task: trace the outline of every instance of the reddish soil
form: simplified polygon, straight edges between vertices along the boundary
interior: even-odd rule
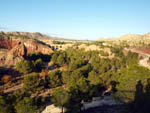
[[[135,50],[143,53],[150,54],[150,48],[134,48]]]

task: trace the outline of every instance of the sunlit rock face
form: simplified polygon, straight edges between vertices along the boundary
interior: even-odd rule
[[[62,112],[61,108],[54,106],[54,104],[53,104],[46,106],[45,110],[41,112],[44,113],[61,113]],[[67,109],[63,109],[63,112],[67,111],[65,110]]]
[[[9,36],[4,33],[0,35],[0,66],[8,65],[11,66],[9,65],[14,65],[19,61],[25,58],[28,53],[36,52],[40,52],[44,54],[47,54],[52,52],[52,51],[51,47],[48,46],[41,42],[37,40],[31,39],[23,39],[19,37],[13,36]]]
[[[34,40],[27,40],[23,42],[25,43],[24,44],[26,48],[28,53],[36,52],[40,52],[44,54],[51,53],[52,51],[52,50],[49,46],[41,44],[38,42]]]
[[[18,43],[18,44],[11,49],[11,50],[7,52],[7,56],[5,61],[5,65],[10,64],[15,64],[26,57],[27,54],[26,49],[23,43],[19,42]]]
[[[14,37],[1,36],[0,37],[0,47],[7,49],[11,49],[12,48],[16,45],[17,45],[18,41],[15,39],[11,39]]]

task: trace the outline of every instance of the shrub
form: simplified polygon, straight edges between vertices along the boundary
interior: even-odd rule
[[[119,95],[129,99],[132,101],[133,101],[136,89],[136,84],[137,86],[138,81],[142,81],[140,82],[144,85],[142,86],[145,86],[148,78],[150,78],[149,74],[150,72],[150,70],[146,68],[140,66],[134,65],[131,66],[127,69],[125,69],[121,70],[121,72],[117,74],[116,75],[114,78],[114,80],[116,80],[120,83],[117,86],[118,93]]]
[[[34,66],[32,62],[31,61],[23,60],[19,62],[16,64],[16,69],[20,72],[26,74],[30,73],[34,70]]]
[[[32,98],[26,97],[25,98],[17,103],[15,107],[17,113],[36,113],[37,109],[37,107],[34,103],[34,100]]]
[[[103,83],[102,79],[98,76],[96,72],[92,71],[91,71],[88,76],[88,80],[90,81],[90,84],[95,85],[99,85]]]
[[[12,106],[9,104],[8,103],[5,97],[0,96],[0,113],[13,113]]]
[[[102,51],[104,50],[100,50],[100,55],[105,56],[109,56],[109,53],[107,52]]]
[[[41,91],[43,88],[44,87],[43,82],[39,75],[40,74],[34,73],[32,73],[24,77],[23,84],[24,82],[23,89],[28,92],[34,93],[38,91]]]
[[[12,76],[8,75],[4,75],[1,79],[2,82],[6,84],[7,83],[11,81],[12,81]]]
[[[47,62],[49,62],[51,58],[51,55],[47,54],[43,54],[39,52],[32,52],[34,53],[30,53],[27,55],[27,59],[31,61],[34,60],[32,61],[36,61],[38,59],[42,59],[42,61]]]
[[[59,88],[54,89],[52,95],[52,99],[51,100],[54,104],[55,105],[61,107],[62,107],[62,113],[63,113],[64,109],[63,111],[63,107],[68,106],[66,105],[70,103],[68,103],[69,101],[69,93],[68,95],[67,91],[66,91],[61,87],[57,87]]]
[[[46,82],[47,81],[49,86],[53,88],[54,87],[60,86],[62,84],[62,80],[61,73],[58,69],[58,71],[54,71],[49,73],[48,74],[46,78]]]
[[[40,72],[44,66],[44,61],[43,63],[42,59],[37,59],[34,63],[34,67],[36,72]]]

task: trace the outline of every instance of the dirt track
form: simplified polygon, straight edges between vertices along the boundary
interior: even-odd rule
[[[18,84],[20,85],[17,85],[13,87],[9,88],[5,90],[4,89],[4,93],[11,93],[18,90],[22,88],[23,84]]]

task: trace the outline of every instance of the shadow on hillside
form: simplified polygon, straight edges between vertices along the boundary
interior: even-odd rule
[[[145,89],[141,81],[138,81],[137,85],[136,86],[135,99],[134,97],[133,113],[150,113],[150,79],[147,79],[147,83],[145,87]]]

